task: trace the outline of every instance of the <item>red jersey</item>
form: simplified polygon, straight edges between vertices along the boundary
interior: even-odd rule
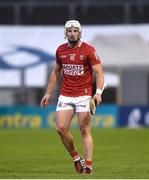
[[[69,47],[68,43],[63,44],[59,46],[56,52],[56,63],[62,66],[63,70],[63,78],[62,83],[61,90],[60,94],[65,96],[74,97],[88,95],[92,95],[92,85],[93,75],[93,71],[91,66],[97,64],[101,63],[99,57],[98,57],[94,48],[88,44],[84,42],[81,42],[79,47],[73,48]]]

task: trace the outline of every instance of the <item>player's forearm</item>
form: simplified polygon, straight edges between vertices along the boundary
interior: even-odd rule
[[[96,88],[101,89],[103,89],[104,83],[104,73],[101,65],[99,64],[94,66],[93,65],[93,69],[95,73],[96,77]]]
[[[96,89],[103,89],[104,83],[104,75],[103,71],[99,71],[101,72],[96,72]]]
[[[57,74],[54,72],[52,72],[51,76],[50,76],[47,88],[46,93],[47,94],[51,95],[53,91],[56,86],[58,79],[58,74]]]

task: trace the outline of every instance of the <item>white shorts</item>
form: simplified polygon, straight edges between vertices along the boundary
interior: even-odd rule
[[[58,99],[57,108],[56,106],[56,111],[66,110],[70,110],[72,109],[76,111],[74,112],[90,112],[89,101],[91,98],[91,96],[84,96],[72,97],[68,97],[60,95]]]

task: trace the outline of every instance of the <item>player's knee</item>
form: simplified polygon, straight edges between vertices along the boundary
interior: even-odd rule
[[[58,126],[56,126],[56,130],[58,134],[62,136],[66,134],[66,129]]]
[[[90,132],[90,128],[88,127],[80,127],[81,135],[84,136],[88,135]]]

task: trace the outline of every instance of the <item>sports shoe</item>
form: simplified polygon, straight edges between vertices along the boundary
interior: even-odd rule
[[[76,172],[80,173],[80,175],[83,171],[85,167],[85,158],[84,160],[81,156],[80,159],[76,161],[74,161],[75,169],[76,167]]]
[[[83,174],[92,174],[92,169],[91,169],[87,167],[85,168],[84,169],[82,173]]]
[[[93,115],[95,114],[96,108],[96,102],[92,99],[89,100],[90,113]]]

